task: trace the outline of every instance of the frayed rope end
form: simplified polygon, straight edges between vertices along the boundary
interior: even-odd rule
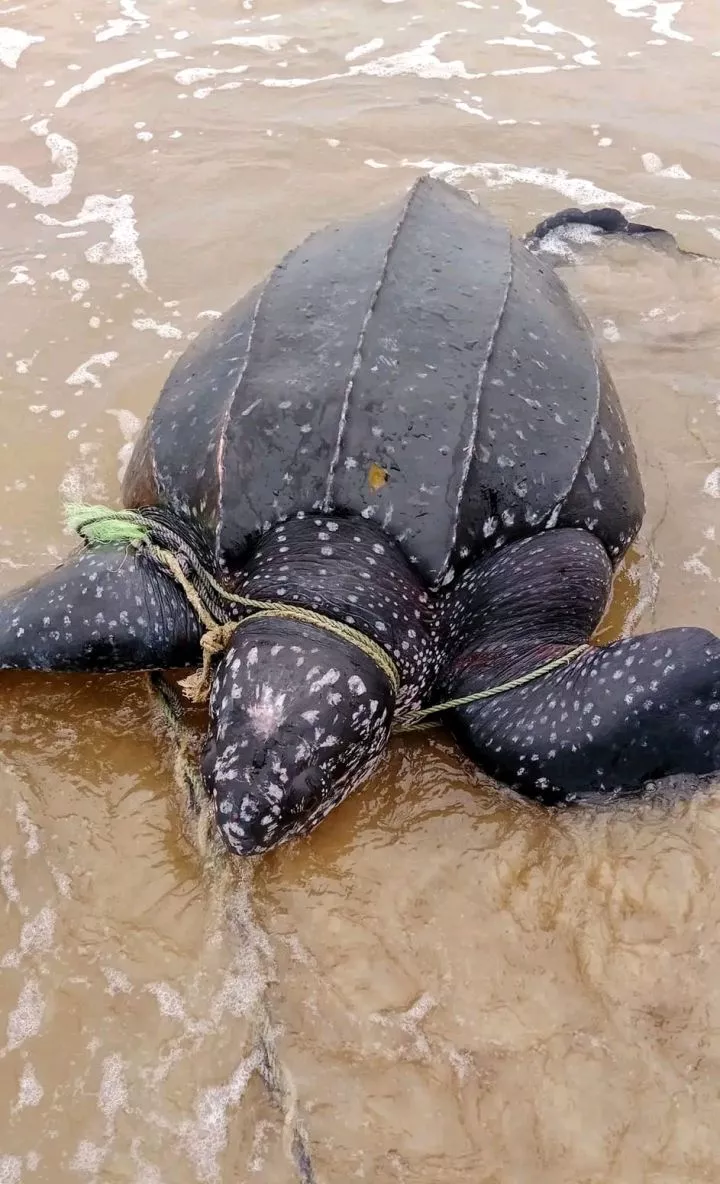
[[[67,528],[81,536],[88,545],[123,544],[137,545],[149,539],[149,528],[142,516],[130,510],[120,510],[98,505],[88,505],[80,503],[68,503],[65,507],[65,524]]]

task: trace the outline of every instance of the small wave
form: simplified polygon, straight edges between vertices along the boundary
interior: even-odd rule
[[[149,58],[136,58],[94,71],[86,80],[69,88],[58,99],[55,104],[56,108],[64,108],[78,95],[97,89],[103,85],[111,77],[129,72],[150,64],[153,59]]]
[[[616,205],[628,217],[637,215],[648,206],[629,199],[620,194],[601,188],[588,179],[571,176],[566,170],[560,169],[553,171],[545,170],[532,166],[517,165],[506,162],[479,162],[467,165],[429,159],[417,160],[403,159],[398,166],[430,173],[433,177],[442,177],[454,185],[469,177],[483,180],[489,188],[506,188],[516,184],[527,184],[555,191],[581,205]]]

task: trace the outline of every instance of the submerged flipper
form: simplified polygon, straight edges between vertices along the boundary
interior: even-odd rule
[[[0,599],[0,669],[103,672],[182,667],[197,663],[200,653],[200,625],[182,590],[145,550],[121,545],[85,547],[51,572]]]
[[[679,246],[674,235],[663,229],[649,225],[630,221],[619,211],[611,207],[602,207],[584,211],[577,208],[567,208],[543,220],[522,239],[530,251],[538,250],[542,241],[555,231],[570,226],[586,226],[603,235],[622,235],[639,239],[655,249],[673,252],[697,259],[713,259],[713,257],[689,251]]]

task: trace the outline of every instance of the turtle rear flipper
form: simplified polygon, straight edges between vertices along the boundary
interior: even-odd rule
[[[546,805],[568,803],[590,797],[636,793],[664,778],[708,777],[720,771],[720,730],[717,722],[720,699],[720,639],[702,628],[671,628],[588,649],[572,661],[523,686],[448,712],[448,722],[463,749],[484,772]],[[486,684],[487,667],[483,665],[480,680],[469,673],[455,681],[455,690],[463,696]],[[531,670],[536,659],[531,648],[525,656]]]
[[[655,249],[699,259],[710,259],[714,257],[690,251],[680,247],[675,236],[665,229],[642,223],[630,221],[618,210],[612,207],[598,207],[583,211],[578,208],[572,207],[560,211],[541,221],[534,229],[524,236],[523,242],[528,249],[534,252],[542,249],[543,240],[555,232],[571,226],[585,226],[596,232],[596,236],[622,235],[639,240]],[[561,255],[559,260],[569,261],[566,256]]]
[[[700,628],[668,629],[596,647],[588,644],[601,619],[611,588],[611,565],[599,541],[583,530],[558,529],[510,545],[466,571],[445,596],[444,626],[448,639],[449,661],[443,676],[442,695],[447,701],[467,700],[446,712],[447,721],[465,752],[487,774],[547,804],[574,800],[589,794],[637,791],[650,781],[675,775],[708,775],[720,771],[720,638]]]

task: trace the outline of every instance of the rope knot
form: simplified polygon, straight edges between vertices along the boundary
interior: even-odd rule
[[[203,657],[202,668],[180,681],[180,685],[192,703],[206,703],[209,697],[213,674],[213,658],[225,652],[238,626],[238,622],[232,621],[226,623],[216,624],[209,628],[202,636],[200,642]]]

